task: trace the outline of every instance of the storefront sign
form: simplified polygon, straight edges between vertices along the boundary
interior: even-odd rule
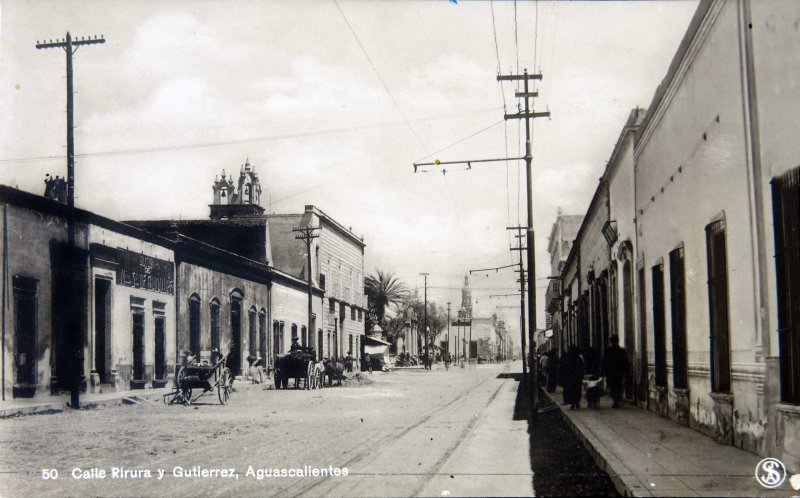
[[[168,294],[174,294],[174,278],[173,263],[127,250],[118,250],[117,259],[118,266],[116,276],[116,283],[120,285]]]

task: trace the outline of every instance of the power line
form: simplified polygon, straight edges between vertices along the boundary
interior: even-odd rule
[[[379,72],[368,53],[353,29],[344,13],[336,0],[333,1],[336,7],[362,51],[390,98],[417,140],[425,152],[428,153],[427,149],[414,128],[411,124],[391,92],[388,86]]]
[[[418,162],[441,152],[461,143],[482,133],[500,124],[505,122],[505,120],[501,120],[495,123],[494,123],[455,142],[418,159],[413,162]]]
[[[197,149],[242,144],[311,137],[328,134],[341,133],[376,128],[393,126],[406,123],[401,121],[390,122],[339,128],[334,128],[310,132],[292,133],[242,139],[179,145],[171,145],[160,147],[147,147],[76,154],[75,157],[85,158],[130,155],[154,152],[162,152]],[[0,159],[0,164],[7,163],[22,163],[65,159],[65,155],[55,155],[51,156],[42,156],[23,158],[16,158]],[[412,121],[420,121],[455,117],[498,110],[499,106],[473,111],[436,116],[418,118]]]

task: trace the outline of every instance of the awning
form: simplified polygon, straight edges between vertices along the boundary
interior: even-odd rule
[[[365,354],[372,356],[373,355],[385,355],[387,350],[388,345],[365,345],[364,350]]]
[[[364,342],[365,346],[367,345],[379,345],[388,346],[392,345],[390,343],[374,337],[368,336],[364,336],[363,344]]]

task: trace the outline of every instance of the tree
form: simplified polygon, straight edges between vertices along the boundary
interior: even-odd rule
[[[369,332],[375,323],[379,324],[383,327],[386,309],[390,304],[399,304],[408,294],[408,288],[390,272],[384,272],[376,269],[376,275],[370,275],[365,278],[365,291],[368,301],[368,309],[367,332]]]

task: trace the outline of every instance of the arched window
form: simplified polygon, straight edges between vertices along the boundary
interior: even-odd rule
[[[263,307],[259,312],[258,318],[259,340],[259,355],[262,359],[262,367],[264,362],[268,358],[267,343],[266,318],[266,312]]]
[[[219,321],[220,302],[216,297],[211,300],[209,305],[210,319],[210,325],[211,347],[212,350],[219,350],[220,346]]]
[[[253,357],[257,356],[257,350],[258,352],[257,343],[257,311],[255,307],[251,306],[248,313],[248,327],[249,355]]]
[[[189,298],[188,302],[189,306],[189,350],[195,355],[200,355],[201,351],[201,334],[200,325],[201,321],[200,316],[200,298],[197,293],[193,293]]]
[[[305,347],[308,346],[308,341],[307,330],[306,326],[301,326],[301,345]]]

